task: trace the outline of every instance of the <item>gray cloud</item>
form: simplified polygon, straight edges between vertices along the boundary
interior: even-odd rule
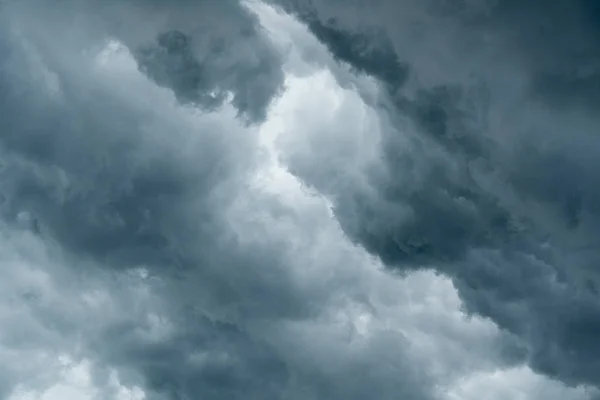
[[[303,93],[320,113],[283,113],[290,130],[306,130],[307,135],[288,135],[284,157],[293,171],[334,200],[339,226],[324,199],[287,177],[291,190],[272,193],[255,181],[269,170],[259,138],[264,127],[245,123],[263,121],[283,82],[284,57],[252,14],[235,1],[205,2],[52,2],[54,7],[32,0],[0,4],[0,106],[0,212],[4,251],[0,252],[1,295],[0,333],[0,394],[6,397],[21,385],[38,388],[57,378],[46,370],[59,353],[92,362],[92,382],[103,390],[101,398],[118,398],[109,376],[116,370],[123,385],[143,387],[148,399],[322,399],[448,399],[447,391],[466,376],[517,366],[529,353],[537,369],[570,382],[595,381],[592,357],[577,365],[596,328],[572,309],[595,313],[595,300],[573,281],[581,276],[557,268],[557,260],[571,263],[573,254],[561,252],[555,238],[545,238],[551,247],[533,250],[540,240],[523,227],[551,214],[557,221],[534,227],[536,232],[584,220],[572,209],[590,207],[591,202],[571,200],[539,177],[544,158],[532,158],[531,175],[519,174],[520,165],[500,156],[527,162],[519,153],[495,148],[494,135],[484,142],[477,131],[488,122],[489,84],[464,88],[461,81],[421,87],[415,79],[413,62],[396,50],[397,39],[384,29],[360,29],[313,20],[314,37],[330,45],[335,59],[352,64],[352,70],[389,83],[376,108],[368,108],[349,84],[342,97],[351,103],[334,112],[313,93]],[[507,332],[476,316],[465,319],[449,282],[421,271],[401,279],[380,270],[375,260],[346,240],[346,234],[388,263],[408,265],[412,271],[431,264],[452,277],[470,311],[491,317]],[[354,137],[362,111],[373,123]],[[530,207],[550,198],[547,208],[528,219]],[[561,328],[547,334],[543,322]],[[564,203],[568,221],[557,211]],[[510,197],[526,191],[530,199]],[[536,397],[536,387],[523,392]]]
[[[290,146],[287,157],[293,172],[334,200],[337,218],[347,234],[394,269],[404,271],[431,267],[452,277],[469,311],[492,318],[502,327],[522,338],[529,348],[527,358],[534,369],[572,384],[599,384],[596,344],[600,307],[597,291],[597,174],[597,118],[591,112],[598,103],[595,91],[598,68],[598,10],[594,2],[437,2],[389,1],[347,3],[274,1],[300,17],[338,59],[358,71],[382,80],[380,108],[383,124],[379,141],[380,155],[361,168],[361,173],[347,174],[346,166],[337,162],[343,151],[335,146],[326,148],[310,133],[305,145],[321,156],[322,164],[311,163],[308,154]],[[394,60],[397,74],[406,75],[399,90],[397,77],[368,66],[363,47],[385,48],[386,56],[376,55],[373,59]],[[387,71],[387,62],[376,64]]]
[[[42,282],[29,284],[3,259],[1,272],[7,285],[7,300],[21,295],[17,317],[1,315],[3,324],[10,327],[0,344],[21,356],[47,352],[49,359],[63,352],[93,362],[93,380],[101,387],[108,387],[109,370],[118,370],[124,383],[143,387],[149,399],[223,398],[290,399],[398,397],[434,399],[425,363],[412,354],[401,332],[380,332],[355,345],[347,339],[353,329],[329,318],[347,303],[359,303],[360,273],[368,260],[344,241],[323,204],[296,211],[276,197],[249,189],[250,179],[262,162],[256,129],[235,118],[239,112],[262,114],[282,75],[269,76],[266,88],[257,80],[250,84],[246,79],[263,61],[226,53],[205,63],[186,46],[197,36],[186,33],[186,18],[170,30],[142,25],[143,19],[164,14],[135,2],[54,10],[31,8],[36,2],[8,3],[4,7],[1,41],[4,55],[0,62],[1,163],[1,215],[9,245],[20,249],[14,261],[23,265],[36,247],[48,252],[30,261],[30,270],[47,277]],[[24,369],[8,361],[1,388],[5,397],[20,385],[43,386],[43,359]],[[206,103],[206,93],[214,89],[233,92],[232,104]],[[244,13],[233,3],[215,7],[231,20]],[[261,41],[256,49],[245,50],[258,57],[270,43]],[[174,6],[168,9],[180,18],[191,9]],[[126,12],[116,22],[105,16],[115,10]],[[260,40],[250,30],[251,41],[235,41],[239,47]],[[156,53],[146,60],[146,38]],[[224,76],[214,76],[223,65],[232,67]],[[323,235],[323,249],[313,242],[316,235]],[[207,83],[195,74],[207,70]],[[269,96],[253,92],[254,83]],[[314,264],[324,270],[311,273]],[[331,288],[346,285],[340,292]],[[116,37],[123,45],[109,41]]]
[[[270,44],[258,23],[256,17],[236,0],[228,0],[216,3],[179,1],[175,5],[157,2],[130,1],[84,2],[63,2],[45,3],[41,7],[36,0],[31,0],[24,2],[8,2],[3,6],[10,10],[14,24],[35,22],[39,26],[28,29],[41,45],[39,52],[55,46],[59,40],[83,51],[88,51],[95,46],[102,46],[107,39],[117,39],[128,47],[137,59],[140,69],[161,86],[171,89],[182,103],[196,104],[204,108],[218,107],[230,94],[241,115],[252,121],[263,119],[271,98],[277,94],[283,81],[280,57]],[[59,62],[70,56],[59,51],[44,55]],[[52,37],[47,36],[47,29],[53,29]]]

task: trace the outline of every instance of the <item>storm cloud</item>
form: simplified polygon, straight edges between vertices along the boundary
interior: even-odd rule
[[[395,270],[407,271],[432,268],[451,277],[469,311],[488,317],[521,338],[528,348],[526,359],[537,370],[571,384],[599,384],[596,341],[600,309],[597,287],[598,236],[597,181],[598,138],[597,97],[599,30],[598,9],[594,2],[435,2],[354,2],[350,5],[333,2],[281,2],[284,9],[297,15],[340,61],[381,81],[380,111],[387,117],[378,139],[381,156],[349,180],[344,165],[337,164],[326,178],[306,160],[291,146],[289,150],[290,165],[297,175],[333,198],[336,215],[348,235]],[[388,63],[376,63],[382,70],[366,67],[364,49],[386,48],[386,59],[399,66],[394,70],[407,76],[398,89],[398,77],[384,72]],[[332,146],[322,160],[335,159],[339,149]]]
[[[0,4],[0,397],[8,399],[323,399],[476,399],[484,389],[490,398],[591,399],[598,395],[598,346],[593,342],[600,332],[595,243],[598,216],[595,132],[596,27],[592,2],[566,8],[559,2],[401,2],[273,1],[268,3],[228,1],[5,1]]]

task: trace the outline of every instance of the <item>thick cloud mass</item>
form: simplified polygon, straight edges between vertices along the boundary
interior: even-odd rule
[[[598,191],[599,121],[593,111],[599,106],[597,89],[600,82],[600,25],[597,2],[526,1],[453,2],[435,1],[379,1],[375,2],[279,1],[285,9],[298,15],[339,60],[382,81],[381,111],[387,115],[380,144],[382,156],[362,171],[369,184],[348,175],[340,164],[325,177],[292,148],[288,157],[295,173],[334,199],[336,214],[347,234],[394,269],[432,268],[451,276],[468,310],[493,319],[497,324],[522,338],[529,348],[527,358],[534,369],[572,384],[583,383],[599,384],[600,299],[598,295]],[[373,60],[394,60],[369,64],[364,49],[370,45],[387,53],[373,55]],[[396,75],[388,73],[389,63],[397,64]],[[340,150],[333,147],[328,150],[334,155]]]
[[[100,398],[119,398],[119,387],[110,377],[116,372],[125,386],[141,388],[148,399],[252,399],[363,398],[371,394],[379,398],[432,398],[424,359],[420,361],[400,332],[377,327],[365,338],[352,339],[354,314],[363,306],[361,276],[369,258],[343,240],[323,201],[295,189],[300,203],[281,200],[280,195],[261,188],[259,177],[269,173],[259,129],[236,117],[247,112],[253,120],[261,119],[284,74],[277,52],[248,10],[234,2],[180,3],[168,7],[133,1],[116,3],[55,3],[58,11],[36,2],[6,2],[2,5],[0,82],[2,231],[6,237],[2,263],[3,289],[2,338],[2,397],[17,396],[24,390],[36,393],[59,375],[45,368],[68,368],[55,360],[64,353],[87,368]],[[214,37],[209,50],[193,48],[207,34],[193,23],[198,17]],[[503,338],[497,333],[482,340],[482,349]],[[370,274],[383,284],[383,274],[371,267]]]
[[[283,79],[280,57],[269,44],[255,17],[236,0],[228,0],[216,2],[198,1],[181,1],[171,2],[131,0],[125,2],[110,0],[105,2],[85,1],[62,1],[40,2],[36,0],[28,0],[24,2],[8,2],[4,7],[9,10],[14,25],[36,24],[29,31],[42,48],[37,51],[48,52],[60,43],[69,44],[69,48],[85,51],[94,46],[102,46],[107,39],[118,40],[129,48],[138,62],[138,67],[159,85],[171,89],[181,102],[195,104],[204,108],[213,108],[221,105],[230,94],[233,98],[233,103],[241,114],[251,120],[264,118],[265,111],[272,96],[278,92]],[[50,59],[65,60],[64,52],[53,51],[45,55]],[[53,35],[47,35],[50,28]]]
[[[597,47],[594,2],[568,7],[559,2],[327,1],[271,1],[288,15],[259,2],[217,1],[82,1],[0,0],[0,399],[44,399],[367,399],[452,400],[517,398],[586,400],[598,395],[600,312],[595,266],[598,229],[595,93]]]

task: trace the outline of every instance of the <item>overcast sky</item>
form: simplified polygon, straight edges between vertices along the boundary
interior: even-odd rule
[[[0,399],[13,400],[266,400],[355,399],[458,400],[600,400],[600,50],[600,3],[590,0],[189,0],[0,0]]]

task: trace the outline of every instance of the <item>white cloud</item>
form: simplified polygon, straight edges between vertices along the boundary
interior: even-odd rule
[[[146,397],[143,391],[138,387],[127,388],[120,383],[116,373],[112,372],[107,386],[98,388],[94,383],[90,364],[85,360],[78,362],[74,362],[65,356],[61,356],[58,360],[56,368],[59,375],[55,383],[46,388],[34,391],[19,387],[15,390],[8,400],[123,400],[145,400]]]

